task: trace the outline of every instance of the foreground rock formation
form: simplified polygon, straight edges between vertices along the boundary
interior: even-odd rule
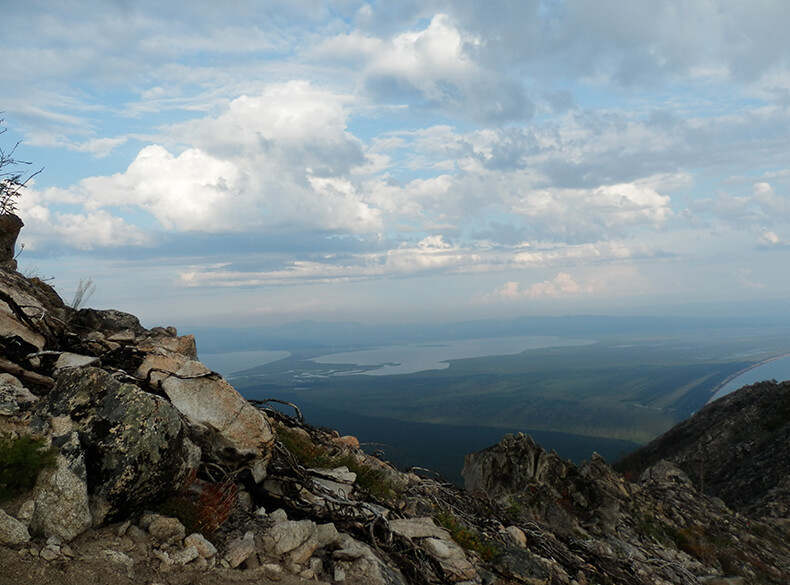
[[[433,583],[561,585],[624,584],[784,584],[790,582],[790,553],[787,546],[787,468],[784,456],[770,457],[776,440],[787,441],[786,387],[747,390],[700,412],[668,444],[688,446],[687,451],[650,447],[639,458],[623,462],[630,470],[630,482],[597,456],[578,467],[539,447],[527,435],[507,436],[496,446],[466,457],[466,490],[395,468],[363,452],[356,439],[306,425],[297,409],[293,417],[272,408],[273,400],[252,404],[199,361],[194,339],[168,328],[145,329],[134,316],[116,310],[71,310],[48,284],[21,276],[10,262],[0,268],[0,450],[23,444],[42,456],[29,485],[0,502],[0,584],[85,583],[329,583],[397,585]],[[736,411],[767,432],[741,443]],[[704,494],[694,471],[698,466],[689,449],[707,452]],[[718,424],[731,426],[726,445],[732,458],[710,459],[726,448]],[[23,460],[19,473],[31,473]]]

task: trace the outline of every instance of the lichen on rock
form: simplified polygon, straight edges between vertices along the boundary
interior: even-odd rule
[[[44,410],[49,416],[69,415],[85,451],[89,493],[104,497],[111,505],[109,517],[134,509],[177,492],[199,463],[200,451],[189,438],[186,426],[176,409],[164,399],[145,392],[133,384],[120,383],[104,370],[92,367],[67,370],[61,375],[45,401]]]

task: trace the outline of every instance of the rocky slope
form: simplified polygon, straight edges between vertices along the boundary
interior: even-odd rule
[[[752,515],[785,518],[790,514],[790,382],[765,381],[749,386],[717,400],[649,444],[619,461],[615,467],[621,472],[636,475],[662,459],[673,461],[687,474],[697,488],[706,494],[721,498],[730,508]]]
[[[766,486],[750,489],[748,506],[702,494],[679,466],[664,460],[640,459],[640,473],[628,481],[598,457],[578,467],[540,448],[527,435],[505,436],[498,445],[466,457],[466,491],[411,472],[402,472],[360,450],[358,440],[305,424],[296,408],[292,417],[272,408],[274,400],[250,404],[222,378],[199,363],[194,339],[169,328],[144,329],[133,315],[111,310],[70,310],[48,284],[21,276],[6,250],[0,264],[0,583],[113,583],[292,583],[301,582],[386,584],[437,583],[598,585],[790,583],[790,557],[781,506],[775,502],[785,476],[769,473],[771,457],[759,458]],[[758,443],[741,446],[734,430],[729,448],[755,450]],[[729,484],[707,472],[707,486]],[[779,428],[788,413],[774,409]],[[777,448],[766,435],[759,449]],[[755,420],[773,426],[757,412]]]

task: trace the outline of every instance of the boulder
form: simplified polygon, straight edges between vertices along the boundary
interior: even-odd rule
[[[184,543],[185,547],[194,546],[201,558],[208,559],[214,557],[217,552],[217,548],[200,533],[192,533],[184,539]]]
[[[78,311],[76,317],[76,321],[91,330],[103,331],[106,335],[128,330],[139,332],[144,330],[138,318],[131,314],[116,310],[111,309],[107,310],[101,310],[86,308]]]
[[[417,518],[397,519],[389,521],[389,528],[395,533],[410,539],[414,539],[427,538],[431,537],[443,540],[450,540],[450,534],[447,530],[439,526],[429,517],[419,517]]]
[[[17,378],[9,374],[0,374],[0,415],[9,416],[15,415],[25,408],[39,400],[39,398],[26,389]]]
[[[99,365],[100,359],[94,356],[89,356],[68,352],[63,352],[58,358],[55,364],[55,369],[52,376],[56,376],[61,372],[70,368],[74,368]]]
[[[148,526],[148,530],[152,538],[159,543],[173,544],[179,542],[184,539],[186,532],[184,525],[176,518],[157,515]]]
[[[334,561],[334,573],[335,581],[354,583],[364,583],[368,585],[404,585],[408,582],[396,568],[390,566],[379,558],[369,546],[358,541],[347,535],[343,535],[340,547],[331,554]]]
[[[69,542],[92,525],[92,516],[90,511],[85,460],[76,431],[66,436],[60,447],[60,452],[57,457],[55,469],[41,471],[36,483],[31,528],[49,537],[56,537],[65,542]]]
[[[237,568],[255,553],[255,548],[254,533],[248,530],[243,538],[239,538],[233,541],[228,545],[228,549],[224,558],[231,568]]]
[[[30,541],[30,535],[27,528],[23,523],[9,515],[0,508],[0,544],[15,546]]]
[[[309,469],[313,482],[336,496],[344,498],[348,498],[353,491],[357,475],[345,466],[332,469]]]
[[[5,263],[6,266],[14,270],[17,268],[15,258],[15,245],[20,231],[24,224],[20,218],[13,214],[0,214],[0,263]]]
[[[470,563],[461,547],[451,540],[447,540],[432,538],[426,538],[422,543],[423,548],[438,561],[442,569],[445,578],[451,582],[467,581],[473,579],[477,574],[475,567]]]
[[[264,547],[267,553],[277,556],[282,556],[298,548],[316,534],[317,529],[315,523],[310,520],[303,520],[299,521],[287,521],[278,523],[271,527],[264,539]]]
[[[188,360],[169,376],[162,380],[161,387],[174,406],[191,421],[216,430],[227,442],[241,460],[268,459],[275,439],[270,422],[265,415],[246,401],[229,383],[197,361]],[[226,453],[224,459],[232,458],[232,454]]]
[[[188,439],[188,429],[175,409],[164,399],[144,392],[134,385],[119,382],[104,370],[89,367],[67,370],[60,376],[45,402],[46,411],[51,417],[69,416],[85,452],[88,486],[90,493],[104,498],[109,504],[109,519],[123,512],[141,508],[148,502],[162,499],[178,491],[199,462],[200,450]]]
[[[53,288],[39,279],[35,278],[28,279],[14,271],[5,270],[0,267],[0,337],[9,337],[18,336],[36,349],[22,348],[18,354],[5,348],[4,357],[13,360],[23,360],[29,352],[42,349],[46,343],[56,346],[57,341],[67,330],[67,325],[73,310],[66,306]]]

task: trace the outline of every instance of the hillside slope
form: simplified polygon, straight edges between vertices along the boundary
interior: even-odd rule
[[[790,504],[790,381],[781,382],[767,381],[742,388],[711,403],[687,420],[674,427],[642,448],[628,455],[614,465],[617,470],[635,477],[662,459],[674,462],[688,475],[698,489],[708,495],[719,497],[732,509],[753,515],[787,517]]]

